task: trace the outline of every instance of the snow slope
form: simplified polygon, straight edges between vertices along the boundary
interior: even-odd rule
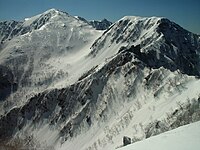
[[[11,72],[14,77],[14,81],[18,86],[18,90],[7,98],[11,106],[6,109],[9,109],[14,105],[21,105],[27,99],[36,94],[49,88],[60,88],[73,83],[86,71],[92,68],[98,62],[85,59],[85,57],[90,53],[90,47],[96,38],[98,38],[102,33],[102,31],[97,31],[90,25],[66,13],[54,9],[50,9],[42,14],[26,19],[25,20],[20,27],[16,26],[10,30],[9,36],[10,40],[5,40],[1,46],[0,53],[0,64],[5,67]],[[16,33],[11,39],[11,35],[15,32]],[[3,27],[1,31],[5,31]],[[17,34],[15,30],[18,30]]]
[[[189,149],[195,150],[199,150],[200,144],[200,122],[195,122],[197,123],[194,123],[180,127],[171,131],[161,134],[157,136],[152,137],[148,139],[135,143],[122,148],[117,149],[119,150],[146,150],[148,147],[148,150],[172,150],[191,150]]]
[[[199,80],[196,80],[182,76],[180,77],[176,71],[176,74],[159,70],[153,70],[154,73],[158,71],[163,78],[161,86],[155,87],[160,83],[159,79],[152,81],[151,87],[146,86],[145,80],[139,78],[144,74],[135,75],[135,73],[130,73],[130,77],[124,78],[125,71],[121,74],[112,74],[96,101],[95,99],[89,101],[89,106],[85,108],[87,113],[82,112],[81,114],[86,115],[81,129],[81,134],[75,138],[68,140],[63,144],[62,148],[57,148],[62,150],[67,149],[78,149],[83,150],[88,149],[109,150],[117,147],[121,145],[123,136],[127,136],[133,138],[140,139],[140,140],[152,135],[172,129],[173,124],[176,124],[176,120],[180,117],[169,116],[178,110],[179,113],[185,113],[179,110],[179,103],[183,104],[188,102],[188,98],[194,100],[198,99],[200,84]],[[148,134],[148,128],[149,124],[159,122],[159,121],[166,125],[162,130],[162,124],[157,130],[153,128]],[[170,80],[177,80],[177,83],[185,86],[176,88],[176,84],[171,86]],[[88,130],[87,116],[89,115],[93,124]],[[92,91],[94,91],[98,86],[93,85]],[[98,85],[102,85],[101,81],[97,80]],[[177,123],[177,127],[185,122]],[[159,91],[158,97],[154,95]],[[123,72],[120,68],[118,72]],[[168,116],[173,118],[168,120]],[[199,106],[197,111],[199,113]]]
[[[92,49],[90,55],[91,57],[95,57],[97,54],[97,60],[99,56],[100,57],[110,57],[128,47],[130,48],[133,46],[139,46],[138,51],[134,50],[136,55],[151,67],[160,67],[162,66],[171,70],[172,71],[179,69],[181,72],[192,75],[199,75],[200,66],[199,62],[200,50],[200,40],[198,35],[189,32],[181,27],[175,23],[165,18],[155,17],[148,17],[150,18],[131,16],[126,16],[115,23],[99,38],[95,42],[92,46]]]

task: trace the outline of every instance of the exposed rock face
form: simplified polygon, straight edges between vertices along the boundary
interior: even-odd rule
[[[95,28],[98,30],[105,30],[109,28],[112,24],[113,23],[107,20],[108,19],[104,19],[100,21],[94,21],[96,20],[92,21],[89,21],[89,25],[90,24]]]
[[[127,145],[131,144],[131,138],[126,136],[124,136],[123,139],[123,146],[127,146]]]
[[[3,66],[0,66],[0,101],[2,101],[6,99],[11,93],[16,91],[17,89],[17,83],[15,81],[14,75],[12,73],[9,69]]]

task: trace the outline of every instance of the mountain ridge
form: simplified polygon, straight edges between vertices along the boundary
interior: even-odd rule
[[[109,150],[117,147],[121,145],[122,137],[126,136],[130,137],[134,140],[141,140],[160,133],[176,128],[182,125],[194,122],[200,120],[199,114],[200,110],[199,105],[199,80],[200,40],[197,35],[187,31],[178,25],[165,18],[155,17],[145,17],[127,16],[114,23],[105,30],[101,31],[96,29],[89,24],[87,20],[52,9],[40,15],[35,16],[31,19],[26,19],[27,33],[15,36],[8,40],[4,40],[0,48],[0,64],[4,67],[0,73],[0,78],[6,81],[0,83],[0,93],[2,90],[6,94],[0,102],[1,111],[0,124],[0,139],[4,141],[6,136],[11,141],[18,137],[22,139],[29,135],[38,141],[46,143],[40,147],[47,145],[59,150],[66,149],[95,150]],[[7,35],[6,29],[1,29],[0,33],[4,32]],[[9,39],[10,34],[5,38]]]
[[[109,21],[105,19],[104,19],[100,21],[88,21],[85,19],[81,17],[77,16],[71,16],[67,13],[53,8],[54,9],[50,9],[41,14],[39,14],[29,18],[26,18],[22,21],[17,21],[13,20],[7,21],[1,21],[0,24],[0,35],[4,37],[1,38],[1,44],[7,39],[9,40],[13,38],[13,36],[22,35],[32,31],[32,30],[36,30],[40,28],[50,19],[57,15],[62,16],[68,16],[73,17],[90,25],[98,30],[104,30],[108,28],[108,27],[113,23]],[[3,35],[3,31],[5,31],[5,30],[9,32],[5,35]],[[9,28],[5,29],[6,26],[11,28]]]
[[[173,71],[179,69],[184,72],[193,75],[199,76],[199,61],[198,63],[200,49],[199,46],[199,42],[198,35],[192,33],[187,31],[178,25],[172,22],[165,18],[154,17],[146,18],[144,17],[126,16],[114,24],[111,29],[109,29],[98,39],[94,43],[91,48],[92,50],[90,55],[95,57],[96,53],[98,53],[96,49],[104,52],[104,45],[111,49],[112,45],[120,44],[121,40],[124,43],[125,47],[129,47],[133,46],[140,45],[141,53],[139,49],[140,56],[143,52],[144,55],[150,55],[151,59],[156,55],[156,59],[160,59],[165,62],[160,66],[167,65],[167,63],[171,63],[170,66],[165,66]],[[184,66],[179,67],[179,65],[184,64],[185,60],[192,64],[190,64],[191,69],[189,70],[183,68]],[[149,60],[149,61],[150,66],[154,66],[160,63],[156,62],[154,64],[150,64],[150,63],[154,63],[155,60]],[[105,39],[112,37],[112,42]],[[181,54],[183,55],[189,58],[182,58]],[[151,46],[151,43],[154,42],[153,46]],[[117,53],[117,51],[113,51],[113,53]],[[175,62],[179,60],[181,62]],[[105,40],[107,42],[105,45]]]

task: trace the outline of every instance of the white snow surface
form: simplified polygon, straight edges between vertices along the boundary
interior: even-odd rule
[[[111,98],[113,102],[114,100],[113,106],[106,110],[106,114],[109,119],[103,119],[101,123],[96,124],[88,130],[87,128],[83,128],[82,134],[77,137],[70,140],[61,145],[59,143],[56,147],[56,149],[61,150],[69,149],[70,150],[90,150],[88,149],[96,150],[110,150],[118,147],[122,145],[123,136],[127,136],[132,138],[135,137],[142,139],[145,139],[144,129],[148,124],[155,120],[161,120],[167,118],[167,114],[171,113],[178,108],[179,108],[178,103],[186,103],[188,97],[191,99],[198,97],[199,93],[200,85],[200,81],[193,78],[182,77],[182,81],[185,85],[185,90],[182,89],[181,92],[176,91],[177,89],[173,87],[167,85],[170,78],[178,77],[176,73],[170,73],[163,83],[164,89],[161,93],[158,99],[153,97],[153,91],[143,89],[142,85],[137,89],[137,93],[136,97],[132,96],[128,98],[124,95],[125,89],[127,88],[124,84],[123,77],[120,77],[116,80],[114,76],[109,82],[103,93],[98,97],[101,101],[97,108],[94,112],[97,116],[104,108],[104,102],[110,103],[109,102]],[[109,92],[112,91],[114,95],[109,99]],[[108,90],[111,84],[113,86],[111,91]],[[85,129],[88,132],[84,133]],[[131,82],[130,80],[125,82]]]
[[[122,148],[117,149],[120,150],[163,150],[199,150],[200,144],[200,122],[196,122],[188,125],[183,126],[175,129],[156,136],[152,137],[149,138],[124,147]]]
[[[40,14],[25,20],[23,24],[24,27],[31,26],[33,22],[42,22],[40,20],[48,20],[38,29],[33,30],[25,34],[15,37],[12,40],[8,41],[0,52],[0,64],[7,66],[10,68],[16,78],[15,80],[19,85],[18,91],[13,95],[8,98],[9,101],[13,101],[16,105],[21,105],[27,98],[32,96],[47,89],[62,88],[74,83],[85,72],[89,70],[94,66],[105,60],[101,60],[97,61],[94,59],[85,58],[90,52],[90,48],[93,42],[101,35],[103,31],[98,31],[93,28],[88,24],[80,20],[73,16],[71,16],[66,13],[58,11],[55,9],[51,9],[41,14]],[[24,79],[30,83],[25,84]],[[16,99],[20,99],[20,102],[15,101]]]

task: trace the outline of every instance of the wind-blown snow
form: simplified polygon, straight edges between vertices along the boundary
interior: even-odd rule
[[[145,133],[145,129],[148,124],[157,120],[161,120],[166,119],[168,115],[174,111],[179,108],[179,102],[183,103],[187,103],[187,96],[191,99],[195,99],[199,96],[200,81],[196,81],[191,78],[189,80],[183,77],[183,82],[185,90],[181,89],[180,93],[174,91],[178,90],[167,86],[167,82],[169,82],[170,78],[174,78],[174,74],[169,74],[169,80],[165,77],[166,79],[160,87],[164,86],[163,89],[157,98],[153,97],[153,91],[143,89],[142,86],[134,85],[137,87],[136,93],[131,96],[125,96],[129,91],[128,89],[126,94],[126,88],[124,82],[130,82],[131,86],[131,80],[124,80],[122,76],[117,79],[113,76],[108,83],[106,88],[104,88],[105,90],[99,97],[99,103],[93,113],[98,117],[98,113],[103,113],[105,116],[105,118],[99,118],[103,122],[95,124],[94,125],[88,132],[84,133],[73,139],[64,143],[61,148],[57,147],[59,150],[70,149],[80,149],[78,150],[93,149],[104,150],[108,150],[113,149],[122,145],[122,140],[123,136],[127,136],[132,138],[136,137],[140,139],[144,139],[146,137]],[[109,108],[104,104],[108,102]],[[136,77],[135,84],[138,82]],[[168,92],[164,91],[170,88]]]
[[[88,24],[71,16],[66,13],[58,11],[54,9],[50,9],[42,14],[32,17],[26,20],[21,26],[29,31],[29,27],[33,27],[32,31],[26,33],[20,36],[15,36],[12,40],[8,41],[6,45],[0,52],[0,64],[8,66],[12,71],[15,78],[15,82],[17,82],[19,86],[19,90],[10,98],[10,102],[13,99],[20,99],[22,104],[22,99],[26,99],[32,95],[39,92],[43,91],[49,88],[61,88],[71,84],[78,80],[79,77],[85,72],[91,69],[94,65],[100,63],[94,60],[86,59],[85,58],[90,52],[90,47],[96,38],[98,38],[102,33],[102,31],[98,31],[93,28]],[[17,105],[17,101],[14,101],[15,105]]]

